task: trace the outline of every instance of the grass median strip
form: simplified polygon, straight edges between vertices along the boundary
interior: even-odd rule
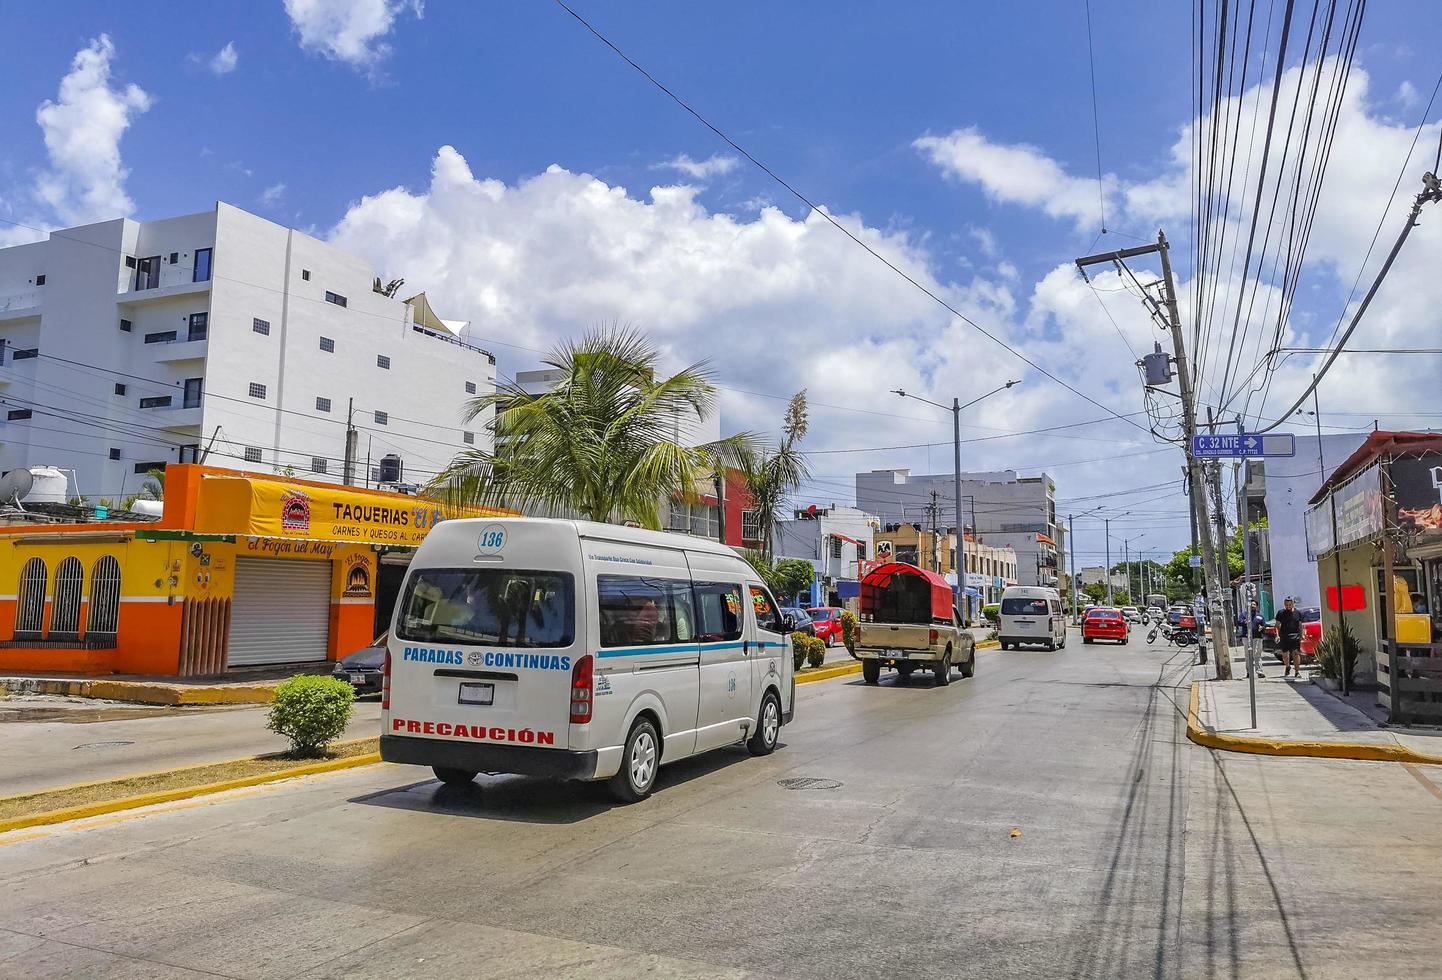
[[[0,832],[97,815],[303,775],[379,762],[377,738],[365,738],[335,744],[324,758],[298,758],[285,754],[271,754],[62,787],[0,799]]]

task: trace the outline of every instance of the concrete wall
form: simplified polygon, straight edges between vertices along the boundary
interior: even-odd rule
[[[1325,473],[1330,473],[1363,443],[1365,433],[1347,433],[1322,436],[1322,458],[1319,462],[1316,436],[1297,436],[1295,440],[1296,456],[1288,458],[1272,458],[1265,461],[1265,502],[1268,518],[1271,555],[1271,591],[1278,604],[1287,594],[1296,597],[1300,607],[1321,606],[1317,565],[1307,557],[1303,520],[1308,500],[1322,484]]]

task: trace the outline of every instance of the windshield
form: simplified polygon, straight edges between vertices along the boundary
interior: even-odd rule
[[[830,620],[833,615],[833,611],[828,609],[814,609],[808,611],[813,622],[821,622]]]
[[[567,573],[501,569],[419,569],[412,575],[395,632],[401,640],[471,644],[501,647],[563,647],[571,645],[574,635],[574,590],[572,577]]]
[[[1048,601],[1041,598],[1032,598],[1012,597],[1010,598],[1003,598],[1000,611],[1002,615],[1048,615]]]
[[[1301,623],[1310,623],[1320,621],[1320,609],[1315,607],[1310,608],[1299,609],[1300,619]]]

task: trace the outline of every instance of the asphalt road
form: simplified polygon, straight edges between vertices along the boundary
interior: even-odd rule
[[[1074,637],[1061,653],[982,651],[975,680],[868,688],[850,677],[801,687],[797,723],[784,730],[784,748],[762,760],[731,749],[664,769],[657,794],[635,807],[614,806],[599,787],[485,777],[474,790],[446,790],[417,768],[379,765],[0,839],[0,976],[448,977],[596,976],[961,977],[1426,976],[1434,973],[1442,847],[1442,772],[1384,764],[1217,755],[1184,740],[1188,656],[1142,646],[1082,646]]]

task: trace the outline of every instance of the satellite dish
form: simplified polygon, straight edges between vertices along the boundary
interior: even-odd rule
[[[13,470],[6,474],[0,480],[0,503],[19,506],[20,499],[29,493],[33,485],[33,477],[28,469],[21,468]]]

